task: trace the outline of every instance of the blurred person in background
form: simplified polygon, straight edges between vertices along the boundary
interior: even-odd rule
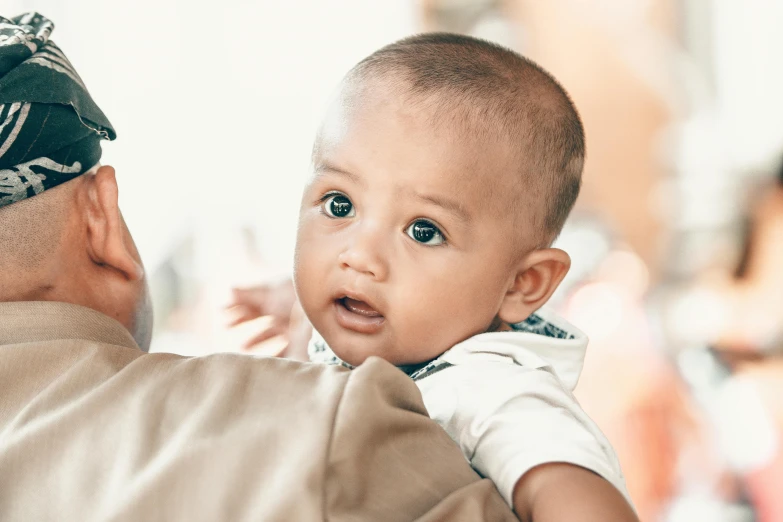
[[[752,393],[746,397],[753,403],[744,406],[752,411],[759,406],[769,423],[751,423],[756,429],[756,433],[747,433],[747,451],[759,454],[752,457],[753,464],[737,471],[744,483],[744,489],[761,522],[783,521],[783,498],[780,494],[780,485],[783,480],[783,162],[781,160],[775,177],[754,190],[749,200],[747,224],[743,239],[743,248],[735,274],[709,274],[698,284],[712,292],[723,309],[723,320],[714,335],[713,351],[730,373],[728,381],[748,386]]]
[[[678,489],[673,491],[669,514],[674,521],[692,519],[696,513],[720,520],[755,520],[773,522],[783,519],[783,503],[779,494],[783,473],[783,401],[783,366],[782,362],[783,318],[781,312],[783,249],[783,173],[779,172],[775,178],[751,189],[745,205],[745,217],[736,235],[739,255],[700,268],[693,276],[665,287],[653,303],[658,315],[660,331],[668,334],[679,378],[672,382],[672,389],[686,388],[689,420],[672,425],[689,440],[682,440],[679,450],[680,467]]]
[[[781,163],[775,177],[755,190],[750,196],[741,256],[734,274],[710,274],[708,284],[718,291],[728,307],[727,320],[718,334],[716,344],[725,351],[765,353],[778,354],[783,340],[783,253],[783,163]]]
[[[0,20],[0,384],[0,518],[4,521],[58,520],[510,520],[514,518],[489,480],[480,480],[439,427],[428,418],[415,385],[388,364],[376,358],[353,373],[340,368],[228,354],[201,358],[146,353],[151,337],[151,312],[143,264],[118,207],[118,188],[113,167],[100,165],[101,139],[115,139],[114,130],[61,50],[49,38],[54,24],[36,12]]]

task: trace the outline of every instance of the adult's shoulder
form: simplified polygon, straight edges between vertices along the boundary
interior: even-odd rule
[[[329,473],[326,480],[326,508],[329,518],[336,520],[419,521],[516,520],[490,481],[480,478],[468,464],[460,450],[440,427],[430,419],[417,386],[407,375],[387,362],[372,356],[351,373],[338,409],[328,463]]]
[[[284,360],[227,354],[190,358],[167,354],[144,354],[130,347],[71,339],[4,346],[0,370],[17,368],[15,378],[3,381],[7,392],[0,415],[0,520],[66,520],[323,520],[323,488],[327,454],[337,408],[349,377],[347,371]]]

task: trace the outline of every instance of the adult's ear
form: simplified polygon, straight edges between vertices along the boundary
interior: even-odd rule
[[[527,255],[519,264],[514,278],[503,300],[498,315],[505,323],[512,324],[522,321],[546,303],[562,281],[570,267],[571,261],[569,256],[565,251],[554,248],[547,248],[534,251]]]
[[[141,280],[144,274],[144,270],[121,216],[118,204],[118,189],[114,167],[101,165],[95,173],[85,175],[85,190],[81,193],[87,228],[87,247],[90,258],[96,264],[114,269],[129,280]]]

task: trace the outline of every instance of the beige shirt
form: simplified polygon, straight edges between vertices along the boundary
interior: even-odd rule
[[[122,325],[92,310],[62,303],[0,303],[0,521],[93,521],[366,520],[371,521],[516,520],[488,479],[480,480],[445,432],[429,419],[416,386],[403,373],[380,359],[372,359],[353,372],[335,367],[229,354],[193,358],[141,352]]]

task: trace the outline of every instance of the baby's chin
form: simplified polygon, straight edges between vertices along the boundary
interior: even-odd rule
[[[396,366],[406,366],[419,364],[428,361],[422,360],[417,360],[416,356],[411,357],[403,351],[395,350],[393,351],[380,346],[372,346],[374,343],[368,339],[364,342],[353,340],[350,342],[342,342],[336,341],[334,345],[327,340],[327,345],[328,343],[335,355],[343,361],[353,366],[358,366],[371,357],[376,356]]]
[[[383,351],[363,349],[351,347],[347,347],[343,344],[343,349],[332,349],[336,356],[343,361],[355,367],[360,365],[366,361],[369,358],[374,356],[379,357],[391,363],[396,365],[395,357],[390,354]]]

